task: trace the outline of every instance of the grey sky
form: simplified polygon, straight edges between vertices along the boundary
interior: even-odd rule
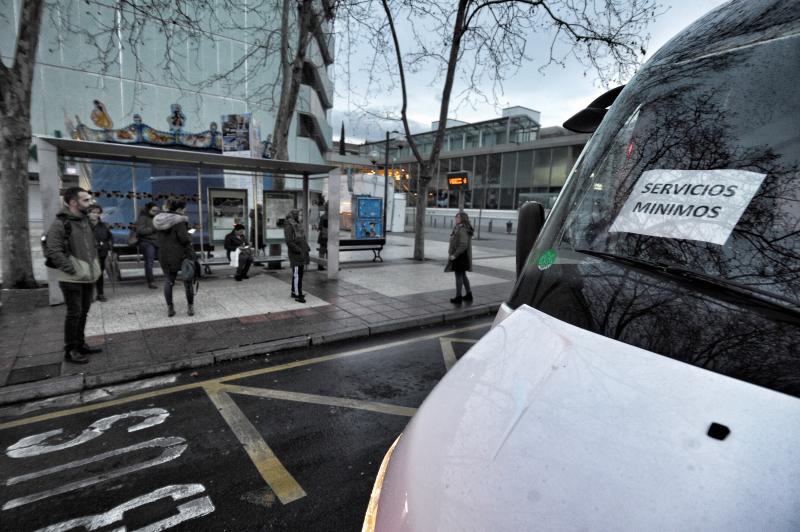
[[[534,59],[514,76],[503,83],[503,93],[498,99],[498,106],[484,103],[472,107],[467,104],[456,110],[452,108],[449,117],[469,122],[474,122],[498,117],[503,107],[519,105],[541,111],[542,126],[558,125],[604,91],[591,71],[585,77],[583,66],[573,61],[564,68],[553,64],[541,73],[538,68],[548,60],[545,55],[535,53],[539,38],[545,46],[550,42],[543,37],[535,37],[528,42],[529,55]],[[383,137],[385,130],[402,129],[401,124],[363,116],[357,107],[365,103],[360,94],[365,90],[355,80],[350,80],[355,90],[348,97],[344,81],[336,78],[336,94],[331,124],[334,131],[334,139],[338,141],[341,124],[344,119],[347,141],[377,140]],[[648,29],[651,36],[646,59],[671,38],[692,22],[717,6],[724,4],[728,0],[661,0],[663,14]],[[411,128],[420,131],[430,129],[431,122],[438,119],[441,82],[434,87],[428,87],[431,74],[424,71],[409,80],[409,116],[416,126]],[[368,103],[370,108],[399,110],[401,99],[399,91]]]

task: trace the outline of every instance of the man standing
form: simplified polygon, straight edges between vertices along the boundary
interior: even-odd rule
[[[94,234],[100,267],[100,275],[95,284],[97,294],[96,297],[97,301],[104,302],[108,300],[104,295],[104,287],[103,274],[105,271],[105,265],[109,255],[113,250],[113,236],[109,227],[101,219],[101,215],[103,211],[102,207],[97,204],[93,204],[88,209],[87,214]]]
[[[296,208],[288,213],[284,226],[284,233],[287,246],[289,259],[292,270],[292,289],[291,297],[302,304],[306,302],[302,289],[302,278],[305,265],[309,265],[309,253],[310,249],[304,229],[300,222],[299,212]]]
[[[93,230],[86,214],[91,205],[91,195],[80,187],[70,187],[64,193],[65,208],[59,213],[47,232],[45,255],[59,271],[59,283],[67,308],[64,331],[65,341],[65,361],[75,363],[87,363],[89,359],[86,355],[101,352],[101,349],[90,348],[85,342],[84,332],[87,316],[91,305],[94,285],[101,273]]]

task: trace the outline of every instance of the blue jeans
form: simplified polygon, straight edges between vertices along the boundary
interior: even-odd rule
[[[157,247],[153,242],[143,240],[139,242],[139,251],[143,256],[145,264],[145,273],[148,284],[153,283],[154,280],[153,267],[157,251]]]

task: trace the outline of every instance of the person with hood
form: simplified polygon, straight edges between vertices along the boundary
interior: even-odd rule
[[[158,241],[158,259],[165,277],[164,294],[168,309],[168,316],[171,317],[175,315],[173,300],[173,288],[178,274],[182,268],[183,260],[187,258],[194,260],[194,251],[190,235],[188,231],[188,218],[185,214],[186,202],[179,200],[171,200],[168,205],[168,211],[157,214],[153,219],[153,225],[157,231]],[[193,279],[183,279],[188,309],[188,316],[194,316],[194,296],[192,283]]]
[[[58,270],[59,286],[63,294],[66,306],[66,313],[64,329],[64,355],[67,362],[84,364],[89,362],[87,355],[102,352],[97,348],[90,348],[85,341],[85,325],[92,301],[93,287],[101,272],[94,235],[86,214],[92,203],[92,196],[85,190],[78,187],[70,187],[64,191],[65,208],[56,216],[56,220],[52,223],[45,238],[45,256]]]
[[[248,244],[244,236],[245,232],[245,226],[241,224],[235,224],[233,230],[225,236],[224,245],[228,260],[231,260],[230,254],[238,249],[240,251],[238,261],[238,265],[235,277],[236,282],[249,278],[247,274],[253,262],[252,249]]]
[[[159,210],[156,204],[152,202],[148,202],[140,212],[135,224],[135,229],[138,240],[138,244],[139,252],[143,255],[145,264],[145,273],[148,287],[155,290],[157,287],[154,283],[153,267],[158,248],[156,230],[153,223],[154,217],[158,214]]]
[[[94,204],[89,207],[87,213],[94,235],[100,267],[100,275],[95,284],[97,294],[96,299],[101,302],[108,301],[104,294],[104,284],[103,275],[105,271],[105,265],[109,254],[113,249],[113,236],[108,226],[101,219],[101,215],[103,210],[100,205]]]
[[[304,267],[310,263],[309,254],[310,248],[307,239],[305,231],[300,221],[299,210],[293,208],[287,216],[284,225],[284,232],[292,274],[292,280],[291,297],[301,303],[306,303],[305,297],[302,291],[302,280]]]
[[[454,271],[456,283],[456,297],[449,300],[454,304],[459,304],[463,301],[471,302],[473,298],[466,272],[472,270],[472,252],[471,239],[474,231],[465,212],[460,212],[455,215],[455,224],[449,240],[448,261],[444,272]],[[462,287],[467,291],[462,299]]]

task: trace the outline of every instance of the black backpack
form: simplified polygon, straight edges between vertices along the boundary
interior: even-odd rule
[[[45,258],[45,265],[47,268],[58,269],[58,267],[47,255],[47,233],[44,233],[41,238],[42,251]],[[69,239],[71,235],[71,223],[65,219],[61,219],[64,226],[65,234],[65,239],[67,243],[67,247],[69,244]]]

